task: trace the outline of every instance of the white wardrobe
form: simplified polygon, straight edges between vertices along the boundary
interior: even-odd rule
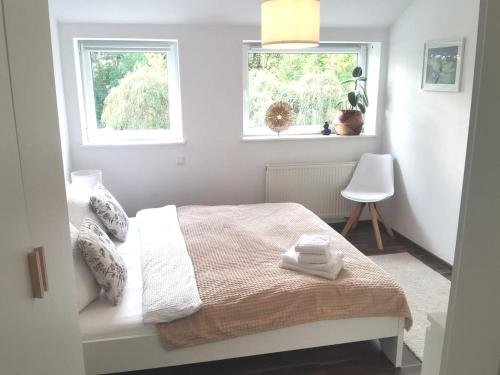
[[[73,299],[73,276],[67,216],[54,84],[47,0],[0,0],[0,232],[0,373],[12,375],[42,374],[47,375],[81,375],[84,371],[77,315]],[[27,254],[40,245],[44,247],[48,284],[48,289],[42,299],[33,298],[27,258]]]

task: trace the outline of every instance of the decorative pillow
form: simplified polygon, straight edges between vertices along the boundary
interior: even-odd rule
[[[97,223],[102,230],[106,230],[103,224],[98,217],[94,212],[90,203],[90,198],[91,192],[87,190],[77,188],[76,186],[71,184],[67,184],[66,188],[68,211],[69,220],[71,224],[73,224],[76,229],[80,228],[82,222],[85,217],[89,217]]]
[[[74,225],[70,223],[71,246],[72,250],[76,289],[76,299],[78,311],[82,311],[85,307],[99,296],[101,288],[97,283],[91,271],[83,258],[77,243],[79,234],[78,230]]]
[[[90,197],[90,202],[95,212],[109,232],[120,241],[125,241],[127,236],[129,225],[128,217],[122,207],[114,197],[102,184],[98,184]]]
[[[101,287],[107,299],[116,306],[121,301],[127,277],[127,271],[123,259],[117,252],[115,246],[105,232],[91,219],[85,218],[80,228],[80,232],[78,238],[78,245],[86,262],[93,274],[97,282]]]

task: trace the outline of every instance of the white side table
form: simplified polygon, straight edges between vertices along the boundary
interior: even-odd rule
[[[446,324],[446,318],[447,312],[440,313],[428,314],[428,318],[430,325],[427,329],[425,342],[421,375],[439,375],[444,340],[444,336]]]

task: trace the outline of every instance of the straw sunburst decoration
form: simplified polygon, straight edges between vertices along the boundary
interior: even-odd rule
[[[267,110],[265,116],[265,122],[268,127],[279,135],[281,132],[287,130],[294,123],[295,119],[295,114],[292,107],[288,103],[281,101],[272,104]]]

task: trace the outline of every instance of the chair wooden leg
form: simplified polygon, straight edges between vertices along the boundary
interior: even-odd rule
[[[378,216],[384,225],[385,228],[389,235],[389,236],[394,237],[394,234],[388,222],[385,218],[382,212],[380,205],[376,203],[374,203]]]
[[[359,204],[355,206],[350,217],[347,222],[342,232],[342,236],[346,237],[349,232],[349,231],[356,220],[360,216],[363,205],[364,204],[360,203]]]
[[[351,229],[355,229],[356,228],[359,221],[361,215],[363,211],[366,204],[367,203],[361,203],[361,207],[357,213],[357,215],[352,225]]]
[[[383,251],[383,245],[379,228],[378,221],[378,217],[376,209],[374,204],[373,203],[369,203],[369,208],[371,216],[372,223],[374,231],[378,249]]]

